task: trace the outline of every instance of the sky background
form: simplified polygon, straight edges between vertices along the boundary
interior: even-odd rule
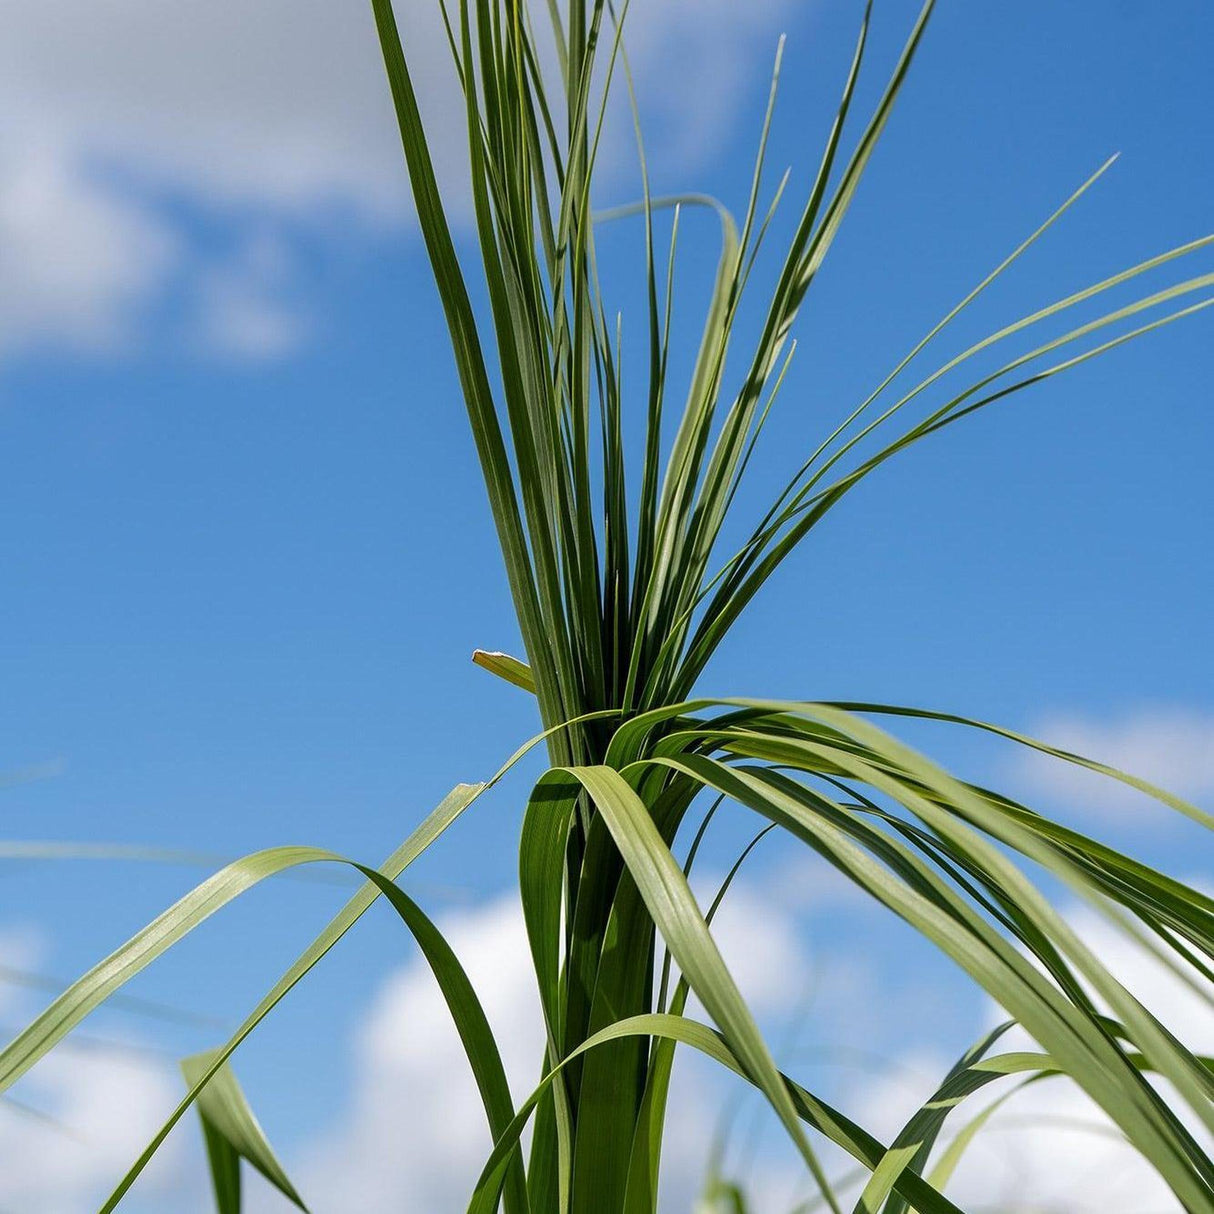
[[[0,727],[5,839],[152,843],[222,856],[298,841],[376,863],[456,781],[484,778],[536,727],[528,698],[471,666],[474,647],[518,649],[514,623],[435,293],[415,230],[369,14],[361,2],[64,0],[53,6],[5,4],[0,58]],[[1214,805],[1212,327],[1207,313],[1016,398],[887,466],[829,518],[745,616],[701,684],[707,692],[902,702],[974,715],[1050,737]],[[1085,200],[925,356],[924,371],[1011,318],[1214,227],[1214,8],[1192,2],[977,5],[942,0],[898,109],[798,325],[799,350],[741,511],[744,518],[915,341],[1112,152],[1123,156]],[[474,1093],[451,1079],[459,1055],[397,923],[372,913],[238,1055],[238,1070],[273,1140],[319,1214],[371,1209],[437,1214],[456,1208],[482,1152]],[[0,1212],[71,1214],[96,1205],[176,1099],[173,1058],[218,1042],[345,897],[332,883],[280,880],[249,895],[132,984],[131,993],[164,1009],[106,1009],[16,1092],[58,1125],[0,1106]],[[902,1099],[874,1072],[880,1063],[921,1088],[995,1015],[946,965],[795,852],[768,842],[753,857],[721,933],[785,1060],[885,1132]],[[786,221],[817,161],[862,9],[854,0],[634,0],[630,39],[656,190],[705,189],[741,208],[778,34],[789,35],[769,165],[793,167]],[[199,866],[0,862],[0,1027],[15,1028],[47,997],[38,984],[77,975],[205,875]],[[533,765],[485,800],[416,869],[410,888],[452,931],[527,1081],[533,1071],[529,993],[512,890],[519,809]],[[1150,805],[939,727],[903,733],[970,776],[998,783],[1185,878],[1214,879],[1209,841]],[[1072,1208],[1081,1183],[1096,1208],[1153,1211],[1169,1203],[1096,1137],[1007,1128],[968,1191],[990,1206],[994,1176],[1034,1209]],[[400,13],[448,193],[459,213],[460,115],[430,6],[409,1]],[[693,1184],[730,1088],[690,1067],[670,1156],[672,1204]],[[131,1211],[206,1208],[192,1123],[130,1199]],[[686,216],[675,337],[693,348],[715,253],[712,220]],[[609,291],[642,334],[640,228],[624,223],[603,234]],[[858,114],[871,108],[914,15],[908,2],[879,0]],[[627,122],[614,121],[605,144],[600,204],[631,200],[638,191]],[[776,1145],[760,1145],[762,1211],[783,1214],[798,1182]],[[741,818],[722,823],[707,865],[721,872],[749,835]],[[1141,971],[1212,1049],[1210,1020]],[[1143,290],[1214,268],[1209,252]],[[1111,958],[1118,946],[1076,912]],[[1055,1114],[1088,1115],[1058,1095]],[[255,1209],[285,1208],[255,1189]]]

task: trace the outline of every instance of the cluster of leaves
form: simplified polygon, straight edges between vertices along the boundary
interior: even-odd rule
[[[551,739],[552,771],[539,782],[522,827],[521,888],[548,1027],[548,1065],[566,1072],[540,1104],[531,1165],[507,1208],[651,1211],[671,1054],[656,1026],[581,1059],[586,1043],[635,1017],[680,1015],[687,983],[697,991],[741,1072],[762,1089],[825,1190],[825,1179],[799,1124],[799,1114],[715,948],[670,850],[689,810],[705,790],[729,798],[806,843],[934,941],[1034,1034],[1058,1066],[1088,1091],[1188,1202],[1209,1202],[1210,1161],[1129,1059],[1129,1043],[1190,1097],[1197,1116],[1211,1126],[1209,1074],[1104,971],[995,841],[1045,866],[1084,897],[1120,903],[1167,948],[1209,955],[1208,903],[1168,881],[1187,909],[1162,920],[1156,875],[991,793],[948,780],[840,706],[685,703],[710,657],[774,570],[853,486],[899,451],[981,409],[1209,304],[1210,273],[1175,282],[1039,342],[959,389],[942,381],[1009,338],[1208,244],[1209,237],[1172,249],[1009,323],[889,399],[891,387],[927,345],[1091,186],[1103,167],[933,328],[805,460],[737,551],[721,560],[719,540],[792,351],[790,331],[886,125],[934,7],[923,6],[881,97],[846,157],[840,152],[868,37],[867,8],[834,121],[737,387],[728,387],[727,352],[773,209],[760,206],[770,103],[742,223],[711,199],[652,200],[642,156],[644,230],[650,367],[638,474],[626,452],[619,321],[612,325],[597,277],[591,183],[613,76],[629,74],[622,39],[626,13],[592,1],[548,10],[564,86],[561,107],[552,102],[525,4],[464,2],[446,28],[466,99],[472,194],[492,334],[479,327],[432,171],[423,127],[389,3],[374,3],[419,215],[446,315],[544,724],[581,722]],[[667,419],[669,346],[678,209],[664,276],[655,252],[655,211],[708,201],[720,213],[723,247],[682,411]],[[919,1148],[883,1155],[865,1209],[923,1166]],[[659,938],[684,977],[673,995],[652,977]],[[881,438],[907,407],[939,395],[908,428]],[[1086,991],[1091,987],[1120,1020],[1114,1033]]]
[[[903,389],[892,389],[928,345],[1091,186],[1103,167],[955,306],[805,460],[735,552],[721,556],[724,530],[793,349],[790,332],[884,130],[933,10],[925,3],[872,114],[848,136],[870,19],[867,8],[830,132],[738,378],[727,371],[745,292],[787,177],[763,206],[769,104],[742,222],[710,199],[651,199],[642,154],[643,202],[627,210],[644,220],[649,350],[643,444],[627,450],[619,325],[610,322],[596,265],[591,189],[610,88],[617,76],[631,89],[623,41],[626,13],[597,0],[548,5],[559,88],[523,0],[463,0],[444,17],[466,104],[472,200],[488,321],[480,321],[441,198],[391,0],[372,0],[425,244],[436,279],[528,660],[481,652],[480,664],[534,693],[543,728],[487,785],[459,785],[379,869],[353,865],[367,882],[221,1048],[188,1065],[188,1094],[103,1207],[113,1210],[177,1120],[199,1100],[222,1209],[239,1209],[238,1160],[245,1157],[298,1203],[225,1066],[234,1050],[379,897],[389,901],[432,969],[469,1058],[494,1146],[470,1199],[469,1214],[655,1214],[670,1075],[677,1045],[705,1054],[756,1088],[785,1129],[829,1209],[840,1204],[818,1153],[823,1139],[853,1158],[868,1177],[856,1210],[954,1212],[943,1187],[985,1112],[938,1150],[950,1114],[988,1084],[1058,1078],[1081,1088],[1165,1181],[1186,1211],[1214,1212],[1214,1166],[1199,1136],[1214,1133],[1214,1073],[1103,966],[1025,871],[1029,861],[1183,975],[1208,1000],[1214,954],[1214,900],[996,792],[954,778],[877,727],[872,718],[925,718],[988,731],[1132,784],[1209,830],[1210,816],[1110,768],[977,721],[883,705],[694,698],[699,676],[747,604],[833,506],[884,461],[968,415],[1211,303],[1212,273],[1185,278],[1068,327],[958,387],[968,364],[1014,337],[1212,243],[1208,236],[1154,257],[1010,322]],[[1002,1029],[969,1050],[889,1145],[780,1071],[714,942],[710,923],[738,866],[705,911],[692,895],[687,876],[716,807],[725,799],[754,815],[757,827],[806,846],[949,957],[1038,1043],[1036,1051],[994,1054]],[[516,1108],[489,1023],[457,956],[398,880],[406,868],[529,749],[546,743],[552,765],[533,787],[520,826],[519,887],[547,1036],[542,1082]],[[70,988],[0,1054],[0,1091],[8,1087],[110,994],[205,919],[260,880],[303,864],[347,861],[321,850],[282,847],[242,859],[214,875]],[[722,247],[697,355],[680,409],[670,406],[671,313],[680,208],[709,202],[721,217]],[[666,269],[656,254],[657,216],[673,211]],[[686,1015],[693,992],[711,1023]]]

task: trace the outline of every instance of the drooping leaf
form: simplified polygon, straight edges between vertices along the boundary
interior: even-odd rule
[[[246,1161],[259,1171],[276,1189],[301,1210],[308,1210],[275,1155],[230,1066],[225,1062],[217,1065],[195,1103],[202,1126],[219,1214],[242,1214],[240,1160]],[[212,1051],[184,1059],[180,1065],[187,1085],[191,1087],[216,1065],[216,1053]]]

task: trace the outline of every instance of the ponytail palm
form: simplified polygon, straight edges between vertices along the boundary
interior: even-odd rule
[[[1214,1212],[1214,1073],[1102,965],[1028,873],[1042,873],[1187,976],[1208,1001],[1214,969],[1214,899],[998,793],[954,778],[879,727],[911,716],[979,729],[1136,786],[1208,830],[1214,821],[1192,806],[1100,764],[978,721],[895,706],[699,695],[700,675],[752,598],[849,491],[893,456],[961,419],[1213,302],[1214,274],[1179,276],[1128,303],[1104,304],[1107,294],[1153,269],[1174,268],[1214,236],[1171,249],[1015,320],[928,372],[914,371],[932,340],[1088,189],[1103,167],[954,307],[817,446],[754,522],[740,527],[740,488],[792,353],[792,327],[847,213],[909,71],[934,6],[925,4],[874,110],[859,119],[852,112],[869,26],[866,10],[830,133],[767,295],[753,303],[746,289],[785,181],[770,190],[764,169],[769,107],[744,214],[736,218],[712,200],[651,198],[627,209],[645,225],[647,380],[624,394],[619,331],[601,292],[594,245],[601,222],[590,205],[607,94],[630,85],[623,39],[628,6],[581,0],[531,15],[522,0],[464,0],[444,14],[465,103],[479,272],[471,289],[440,194],[391,0],[372,0],[424,242],[435,274],[526,656],[479,652],[476,661],[535,697],[551,766],[533,787],[520,823],[519,888],[547,1037],[540,1084],[515,1108],[491,1030],[458,959],[407,890],[402,872],[488,785],[460,785],[382,867],[356,866],[368,882],[222,1048],[190,1061],[188,1095],[104,1207],[112,1210],[177,1119],[199,1097],[225,1209],[240,1208],[230,1177],[241,1155],[295,1197],[225,1066],[236,1047],[379,896],[390,902],[434,971],[468,1055],[495,1144],[467,1209],[539,1214],[654,1214],[671,1068],[678,1044],[712,1058],[763,1094],[831,1210],[840,1208],[819,1154],[824,1140],[851,1156],[868,1177],[857,1211],[954,1211],[943,1191],[957,1154],[981,1124],[959,1109],[977,1091],[1048,1079],[1082,1088],[1190,1211]],[[779,1070],[712,937],[712,914],[693,898],[687,876],[706,822],[726,798],[796,845],[804,845],[934,944],[1032,1036],[1034,1052],[998,1053],[1001,1029],[968,1051],[892,1143],[883,1142]],[[266,875],[339,856],[293,847],[258,854],[225,868],[74,985],[0,1055],[0,1089],[7,1087],[111,992],[209,915]],[[721,253],[688,381],[670,373],[675,244],[682,209],[704,204],[720,215]],[[532,21],[551,24],[556,55],[537,40]],[[757,337],[742,337],[742,307],[758,314]],[[1067,323],[1072,308],[1093,301],[1096,317]],[[226,1116],[216,1116],[215,1077],[228,1097]],[[686,1015],[694,993],[711,1023]],[[1001,354],[1023,332],[1030,348]]]

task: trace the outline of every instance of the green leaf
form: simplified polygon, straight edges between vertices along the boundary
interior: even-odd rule
[[[475,664],[514,685],[534,694],[536,689],[535,681],[529,666],[520,660],[500,651],[486,651],[478,649],[473,652],[472,659]]]
[[[307,1209],[276,1157],[231,1068],[225,1063],[216,1064],[216,1051],[211,1051],[184,1059],[180,1065],[187,1084],[190,1088],[205,1074],[213,1072],[196,1105],[204,1132],[219,1214],[241,1214],[240,1159],[248,1161],[280,1192],[301,1210]]]
[[[1190,1206],[1204,1208],[1214,1190],[1214,1165],[1106,1029],[1102,1017],[1077,980],[1071,964],[1109,1006],[1154,1069],[1172,1081],[1196,1116],[1207,1124],[1214,1116],[1208,1072],[1196,1057],[1170,1034],[1110,975],[1004,853],[986,841],[970,822],[1041,864],[1099,903],[1085,870],[988,802],[855,716],[827,706],[754,701],[730,701],[745,712],[667,736],[654,760],[746,804],[813,846],[844,873],[927,936],[992,994],[1048,1051],[1064,1071],[1092,1097]],[[923,821],[932,834],[921,839],[901,819],[887,818],[895,837],[878,828],[886,819],[871,802],[854,808],[785,775],[763,767],[736,767],[688,751],[705,743],[837,782],[840,772],[892,799]],[[1174,908],[1200,940],[1200,920],[1177,901]],[[1043,969],[1027,964],[1021,949],[1035,954]],[[1000,921],[1015,935],[1014,946],[996,928]],[[958,890],[954,884],[958,871],[973,879]],[[904,834],[916,848],[898,843],[896,834]],[[975,895],[976,908],[963,894]]]
[[[796,1112],[750,1010],[729,973],[695,901],[684,874],[655,827],[646,806],[620,775],[609,767],[571,769],[571,773],[585,787],[606,822],[632,876],[676,962],[743,1066],[746,1077],[764,1092],[824,1194],[830,1192],[829,1182],[799,1123]],[[831,1200],[831,1208],[839,1214],[837,1205]]]
[[[547,1075],[522,1105],[505,1133],[499,1137],[477,1183],[467,1214],[492,1214],[506,1170],[533,1111],[561,1069],[588,1052],[615,1041],[639,1034],[682,1043],[748,1080],[742,1061],[733,1054],[720,1032],[683,1016],[653,1013],[615,1022],[581,1044]],[[876,1138],[834,1108],[782,1074],[779,1079],[798,1117],[872,1170],[888,1152]],[[955,1206],[914,1173],[905,1172],[897,1179],[895,1190],[906,1195],[921,1214],[960,1214]]]

